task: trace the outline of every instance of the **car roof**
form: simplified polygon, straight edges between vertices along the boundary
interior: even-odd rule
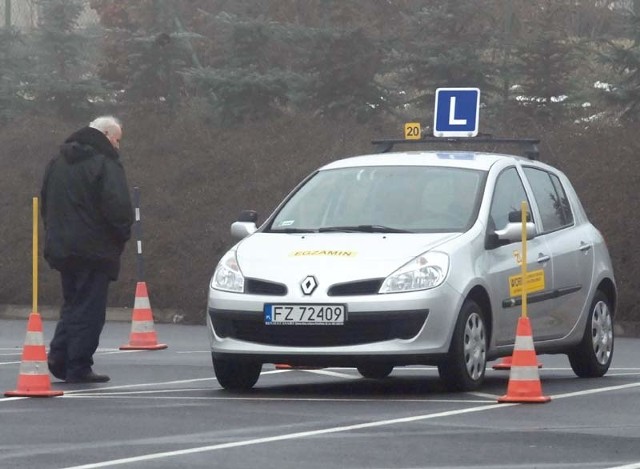
[[[453,167],[488,171],[498,161],[524,161],[531,163],[530,159],[514,155],[494,153],[467,151],[411,151],[409,152],[395,152],[371,154],[350,157],[332,162],[320,168],[321,171],[326,170],[342,168],[370,166],[430,166]]]

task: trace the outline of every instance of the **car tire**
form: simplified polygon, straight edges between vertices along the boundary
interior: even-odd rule
[[[374,379],[383,379],[389,376],[393,370],[395,366],[388,364],[371,364],[369,365],[362,365],[357,367],[358,372],[365,378]]]
[[[583,337],[578,346],[568,354],[571,367],[578,377],[585,378],[601,377],[608,371],[613,355],[614,339],[613,318],[609,300],[603,292],[597,291],[591,305]]]
[[[253,362],[230,360],[213,359],[214,372],[219,383],[223,388],[232,391],[248,391],[255,385],[259,378],[263,364]]]
[[[463,304],[458,317],[447,358],[438,365],[439,375],[448,389],[454,391],[470,391],[478,389],[484,381],[487,359],[486,355],[488,338],[485,323],[485,316],[481,308],[475,301],[467,299]]]

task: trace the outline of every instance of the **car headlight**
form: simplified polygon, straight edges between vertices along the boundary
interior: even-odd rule
[[[439,286],[443,282],[447,275],[449,267],[449,258],[447,254],[439,252],[428,252],[417,257],[402,267],[386,278],[381,287],[378,293],[391,293],[415,291],[429,289]]]
[[[244,292],[244,276],[243,276],[237,261],[235,250],[231,250],[225,254],[217,265],[210,283],[211,288],[219,290],[242,293]]]

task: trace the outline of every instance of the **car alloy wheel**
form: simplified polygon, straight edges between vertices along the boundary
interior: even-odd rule
[[[486,340],[483,320],[478,313],[472,313],[469,317],[465,324],[464,339],[464,358],[467,371],[472,380],[478,380],[483,376],[486,364]]]
[[[609,362],[613,346],[613,331],[611,315],[606,301],[599,301],[594,305],[591,321],[591,332],[593,349],[596,359],[601,365],[605,365]]]
[[[613,357],[614,341],[613,316],[607,296],[601,291],[597,291],[590,308],[582,340],[568,355],[571,366],[577,377],[590,378],[603,376],[608,370]]]
[[[439,374],[448,389],[456,391],[471,391],[479,388],[484,380],[486,366],[487,336],[483,311],[475,301],[468,299],[462,305],[453,335],[448,355],[446,359],[438,365]]]

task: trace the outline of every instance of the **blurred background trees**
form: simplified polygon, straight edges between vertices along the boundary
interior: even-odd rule
[[[476,86],[481,88],[488,115],[501,116],[503,110],[516,108],[532,119],[578,113],[582,107],[590,107],[589,113],[602,112],[633,114],[637,100],[640,27],[634,1],[590,0],[510,0],[474,0],[368,2],[364,0],[284,0],[273,2],[253,0],[193,0],[186,2],[161,0],[6,0],[0,59],[6,64],[0,94],[7,104],[2,108],[5,115],[23,111],[28,100],[39,113],[46,110],[71,119],[84,109],[134,106],[147,102],[162,103],[168,115],[181,106],[196,104],[203,118],[224,126],[241,125],[249,120],[311,112],[324,116],[355,115],[362,121],[378,116],[401,118],[423,114],[428,122],[435,89],[440,86]],[[28,6],[32,27],[18,24],[17,18]],[[32,54],[25,59],[24,48],[28,47]],[[612,87],[593,85],[597,80]],[[19,93],[26,86],[32,94]],[[25,60],[32,61],[25,71]]]
[[[504,136],[541,137],[541,157],[570,174],[590,216],[608,239],[621,290],[620,318],[640,320],[640,294],[635,287],[640,257],[628,239],[640,228],[632,218],[617,215],[613,207],[634,205],[639,178],[637,133],[640,111],[640,0],[397,0],[391,1],[339,0],[0,0],[0,160],[6,197],[0,200],[0,259],[0,304],[29,303],[30,253],[30,199],[38,191],[44,165],[63,139],[98,113],[113,113],[124,120],[123,156],[131,184],[141,186],[149,283],[155,307],[181,309],[193,322],[203,318],[209,278],[220,256],[233,242],[227,228],[242,208],[258,209],[264,217],[299,180],[317,166],[346,155],[371,151],[371,138],[400,136],[403,122],[418,120],[429,134],[436,87],[468,86],[481,88],[481,132]],[[116,283],[111,300],[114,305],[129,305],[134,267],[124,262],[123,281]],[[58,304],[58,279],[44,265],[41,271],[43,304]]]

